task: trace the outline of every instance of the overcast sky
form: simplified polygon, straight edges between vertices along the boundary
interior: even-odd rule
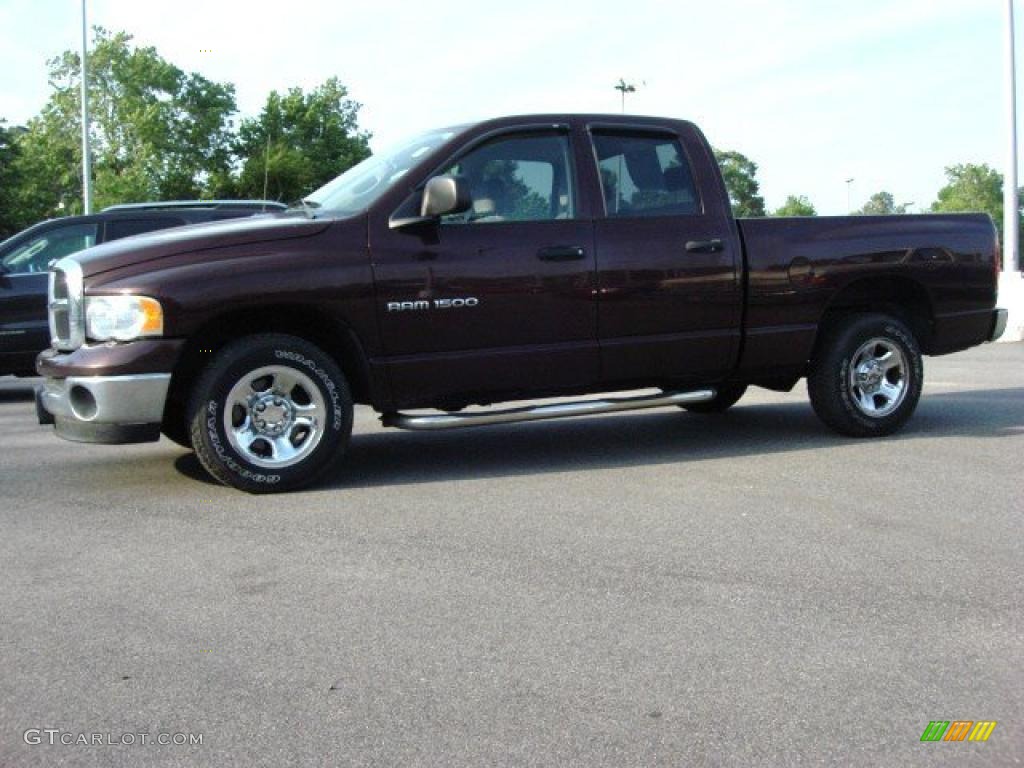
[[[421,129],[507,113],[619,111],[619,93],[612,88],[621,76],[639,85],[627,99],[627,112],[686,118],[698,122],[715,146],[739,150],[760,164],[759,177],[769,208],[779,206],[788,194],[806,194],[824,215],[846,212],[848,178],[852,177],[853,207],[883,188],[917,209],[929,206],[943,182],[943,166],[961,162],[987,162],[1001,168],[1005,157],[1002,56],[1003,0],[859,0],[690,1],[515,0],[504,3],[390,0],[270,2],[256,0],[89,0],[89,23],[128,32],[183,69],[235,84],[241,115],[257,114],[269,90],[298,85],[308,89],[336,74],[362,104],[361,125],[374,133],[374,149]],[[80,43],[80,0],[0,0],[0,117],[17,124],[36,114],[48,96],[45,60]]]

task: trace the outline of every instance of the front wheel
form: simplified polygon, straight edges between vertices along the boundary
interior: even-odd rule
[[[255,494],[295,489],[313,482],[345,449],[351,432],[353,407],[349,386],[334,360],[314,345],[298,337],[280,334],[265,334],[238,339],[221,350],[203,372],[194,389],[188,409],[192,446],[205,469],[220,482]]]
[[[813,408],[821,420],[837,432],[859,437],[888,435],[900,429],[913,413],[920,397],[923,381],[923,363],[918,345],[911,331],[901,322],[890,316],[881,314],[851,315],[830,329],[814,357],[808,377],[808,391]]]

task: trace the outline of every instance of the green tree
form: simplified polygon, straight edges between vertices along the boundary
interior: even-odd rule
[[[266,180],[268,197],[289,202],[296,201],[370,155],[368,143],[370,134],[358,128],[358,113],[361,105],[348,98],[348,90],[333,76],[320,86],[308,93],[299,88],[289,89],[284,95],[272,90],[259,117],[241,121],[235,149],[243,164],[237,183],[238,192],[245,197],[262,198]]]
[[[17,129],[6,128],[6,121],[0,118],[0,240],[3,240],[26,226],[20,217],[20,212],[17,200],[17,193],[22,181],[17,163],[18,154]]]
[[[68,138],[57,119],[48,119],[38,116],[32,119],[15,142],[16,150],[13,166],[18,186],[11,191],[16,219],[25,225],[66,212],[81,211],[81,148]]]
[[[233,85],[213,82],[196,73],[186,73],[161,57],[153,47],[134,47],[131,36],[123,32],[112,33],[95,26],[89,61],[90,138],[93,157],[95,207],[118,202],[197,197],[210,194],[210,180],[228,173],[231,166],[231,119],[236,110]],[[78,53],[67,51],[48,62],[52,94],[40,114],[28,123],[26,132],[19,138],[21,170],[25,181],[20,192],[21,203],[36,219],[59,211],[74,213],[81,210],[80,85],[81,63]]]
[[[938,192],[938,199],[930,205],[933,212],[986,212],[992,217],[1001,231],[1003,220],[1003,175],[986,164],[967,164],[950,166],[945,169],[948,183]]]
[[[817,215],[815,208],[806,196],[798,196],[790,195],[786,199],[782,206],[775,210],[772,215],[778,217],[813,216]]]
[[[763,198],[759,193],[759,184],[756,178],[758,165],[739,152],[727,150],[715,150],[715,157],[720,167],[729,196],[734,216],[739,217],[759,217],[767,215]]]
[[[903,204],[897,205],[893,196],[890,192],[882,190],[872,195],[861,209],[854,213],[864,215],[898,215],[907,213],[907,205]]]

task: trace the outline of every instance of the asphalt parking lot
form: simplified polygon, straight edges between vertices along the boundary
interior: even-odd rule
[[[356,766],[1017,765],[1024,759],[1024,535],[1024,344],[1002,344],[926,361],[926,392],[909,428],[894,438],[863,442],[834,436],[814,419],[802,384],[790,395],[754,391],[724,418],[662,410],[435,434],[383,430],[369,411],[359,410],[349,458],[321,488],[285,496],[251,497],[210,483],[190,454],[169,443],[119,447],[71,445],[35,423],[30,391],[22,381],[0,381],[0,766]],[[996,720],[987,743],[920,743],[931,720]],[[104,740],[201,733],[200,745],[60,744],[61,734],[101,734]],[[28,729],[58,729],[56,745],[25,743]]]

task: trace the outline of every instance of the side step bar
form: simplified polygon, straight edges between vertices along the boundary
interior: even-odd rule
[[[396,412],[382,414],[381,420],[384,426],[415,430],[437,430],[486,425],[501,424],[597,414],[704,402],[715,398],[716,390],[709,388],[685,392],[671,392],[654,395],[581,401],[532,406],[495,411],[428,415],[413,415]]]

